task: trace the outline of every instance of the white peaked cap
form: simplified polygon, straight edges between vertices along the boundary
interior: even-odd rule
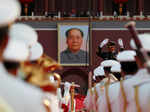
[[[16,0],[0,0],[0,26],[4,26],[8,24],[9,23],[10,23],[16,20],[20,15],[21,11],[21,7],[18,1]]]
[[[17,23],[18,24],[13,24],[10,28],[9,35],[11,38],[12,39],[18,40],[22,41],[28,45],[26,46],[30,46],[29,47],[36,43],[37,43],[38,37],[37,32],[30,26],[25,24]]]
[[[4,60],[12,61],[16,62],[20,61],[24,61],[27,60],[27,59],[29,55],[29,51],[27,46],[26,45],[26,44],[16,40],[17,41],[14,40],[10,40],[12,41],[9,41],[7,46],[4,52],[3,56]]]
[[[106,67],[111,67],[116,65],[120,65],[121,64],[117,61],[113,60],[105,60],[101,62],[101,66]]]
[[[125,61],[123,62],[130,61],[135,61],[136,52],[132,50],[127,50],[120,52],[117,56],[117,60],[122,62]]]
[[[104,70],[102,66],[98,66],[98,67],[94,69],[94,72],[93,79],[96,80],[95,78],[98,76],[105,76],[105,74]]]
[[[32,61],[39,59],[43,54],[43,49],[42,45],[38,42],[39,43],[35,43],[34,46],[33,44],[29,50],[30,54],[29,60]]]
[[[145,34],[147,33],[143,34],[139,34],[138,36],[140,41],[142,45],[145,50],[150,51],[150,34]],[[137,48],[133,39],[130,41],[130,45],[133,49],[137,49]]]
[[[121,70],[121,65],[117,66],[116,64],[116,66],[112,66],[111,68],[111,72],[119,72],[120,74]]]
[[[64,87],[69,88],[71,87],[71,83],[66,81],[64,85]]]

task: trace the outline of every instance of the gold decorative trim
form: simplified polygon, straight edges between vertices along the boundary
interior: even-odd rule
[[[127,100],[125,91],[123,85],[123,80],[121,80],[120,83],[120,87],[123,99],[124,102],[123,111],[124,112],[128,111],[127,110]]]
[[[135,94],[134,92],[136,105],[137,112],[141,112],[141,109],[138,96],[139,96],[139,86],[135,86],[134,90]]]

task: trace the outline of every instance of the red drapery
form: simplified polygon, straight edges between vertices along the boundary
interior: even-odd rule
[[[78,111],[83,109],[84,107],[85,109],[84,102],[83,104],[85,97],[85,96],[78,94],[75,95],[76,105],[75,110],[77,111],[78,109]],[[64,108],[64,112],[69,112],[69,108],[70,104],[67,105],[63,104],[62,105],[63,110]]]

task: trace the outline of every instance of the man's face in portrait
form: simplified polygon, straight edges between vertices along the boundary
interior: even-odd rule
[[[76,29],[73,29],[68,32],[67,42],[66,40],[69,50],[74,53],[79,51],[81,47],[83,40],[83,39],[82,35],[80,31]]]

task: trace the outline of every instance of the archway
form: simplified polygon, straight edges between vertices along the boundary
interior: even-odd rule
[[[83,70],[79,69],[70,69],[68,70],[64,72],[63,71],[62,77],[62,81],[65,82],[66,81],[70,82],[74,82],[79,85],[80,85],[80,88],[75,88],[75,91],[80,94],[85,95],[87,91],[88,87],[88,76]]]

